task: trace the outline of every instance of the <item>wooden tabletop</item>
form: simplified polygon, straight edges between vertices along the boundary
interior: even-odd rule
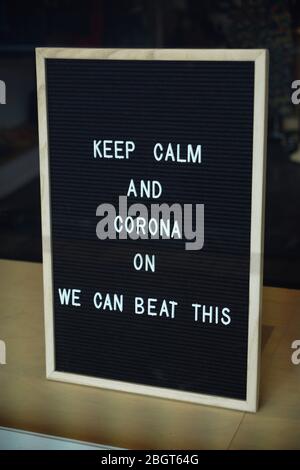
[[[0,425],[80,440],[134,449],[300,449],[300,365],[293,365],[291,361],[292,350],[291,345],[293,341],[300,338],[300,291],[264,287],[263,316],[263,348],[261,370],[260,408],[256,414],[247,413],[141,396],[45,380],[45,367],[42,276],[42,264],[0,260],[0,340],[5,341],[7,350],[7,365],[0,365]]]

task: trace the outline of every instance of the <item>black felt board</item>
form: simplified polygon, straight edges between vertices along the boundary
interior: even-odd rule
[[[153,61],[46,59],[46,67],[54,298],[55,370],[78,374],[246,400],[251,202],[254,78],[254,63],[245,61]],[[181,240],[99,240],[96,235],[96,207],[103,202],[117,204],[119,195],[126,194],[130,178],[160,180],[164,193],[158,202],[205,204],[205,242],[202,251],[186,251]],[[153,145],[157,143],[202,144],[202,164],[156,163],[152,156]],[[133,314],[134,296],[174,299],[179,303],[174,320]],[[133,140],[137,147],[129,161],[93,159],[93,139]],[[191,304],[195,302],[212,306],[229,306],[231,311],[231,325],[194,323]],[[125,294],[124,312],[97,311],[92,303],[95,291]],[[133,269],[132,260],[136,252],[156,254],[156,272],[138,272]],[[82,289],[81,307],[60,306],[58,287]],[[132,199],[131,203],[152,201]]]

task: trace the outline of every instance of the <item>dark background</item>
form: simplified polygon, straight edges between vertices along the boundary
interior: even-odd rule
[[[268,153],[264,284],[275,286],[300,287],[300,169],[298,147],[299,125],[298,108],[291,104],[291,81],[300,78],[299,1],[237,0],[225,1],[167,0],[116,0],[104,1],[88,0],[80,3],[69,0],[53,1],[49,0],[20,2],[11,1],[0,1],[0,78],[7,83],[7,105],[0,105],[0,257],[21,260],[41,261],[41,243],[37,121],[34,47],[40,46],[101,47],[240,48],[268,48],[270,52],[270,87]]]

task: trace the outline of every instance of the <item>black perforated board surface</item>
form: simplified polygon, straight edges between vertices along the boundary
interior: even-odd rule
[[[53,276],[55,353],[56,370],[71,373],[245,400],[246,396],[247,363],[252,164],[254,77],[254,62],[164,61],[46,59]],[[96,235],[96,207],[103,202],[118,205],[118,196],[126,194],[130,180],[159,180],[164,190],[159,202],[205,204],[205,242],[202,250],[186,251],[182,240],[99,240]],[[202,163],[198,165],[155,161],[151,155],[155,142],[202,145]],[[93,158],[93,139],[130,140],[135,142],[136,148],[130,160],[98,159]],[[175,319],[134,314],[134,297],[172,299],[178,302]],[[192,303],[231,308],[231,321],[230,325],[194,322]],[[92,303],[95,291],[124,294],[124,312],[97,311]],[[156,272],[136,272],[131,263],[136,252],[156,254]],[[81,307],[61,305],[58,293],[59,288],[81,289]],[[149,205],[151,201],[132,198],[131,203],[142,202]]]

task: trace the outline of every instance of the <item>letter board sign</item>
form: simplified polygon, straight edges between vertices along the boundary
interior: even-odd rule
[[[263,50],[181,50],[71,49],[37,48],[37,69],[41,180],[47,377],[51,379],[167,398],[252,411],[257,409],[262,265],[267,69],[267,52]]]

